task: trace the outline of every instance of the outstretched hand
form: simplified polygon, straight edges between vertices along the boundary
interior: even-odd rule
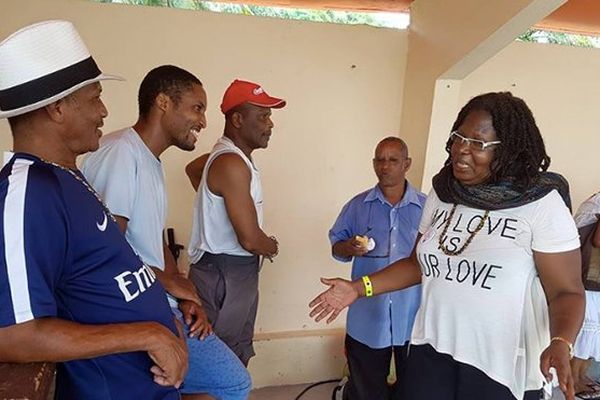
[[[359,296],[359,294],[350,281],[339,278],[330,279],[326,278],[321,278],[322,283],[331,287],[320,294],[309,303],[311,310],[309,316],[318,322],[327,317],[326,321],[328,324],[335,320],[341,311],[355,301]]]

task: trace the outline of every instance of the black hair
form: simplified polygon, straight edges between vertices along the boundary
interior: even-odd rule
[[[231,119],[234,113],[239,113],[243,115],[244,116],[246,116],[248,111],[250,107],[248,102],[244,102],[234,107],[227,111],[225,115],[225,120],[228,121]]]
[[[7,118],[11,131],[14,135],[14,133],[17,128],[17,127],[21,122],[24,119],[23,114],[20,115]]]
[[[155,68],[148,72],[142,81],[138,93],[139,116],[143,117],[147,116],[157,96],[161,93],[169,96],[177,105],[183,92],[192,88],[194,84],[202,85],[201,81],[191,73],[181,68],[171,65],[164,65]]]
[[[491,92],[474,97],[461,109],[451,131],[456,131],[471,112],[478,111],[486,112],[491,115],[493,127],[501,144],[494,148],[494,156],[491,166],[491,182],[497,182],[505,178],[513,179],[517,185],[527,186],[539,173],[548,169],[551,159],[546,153],[544,142],[531,110],[522,99],[514,96],[509,92]],[[449,155],[453,139],[449,139],[446,144],[446,150]],[[450,155],[444,164],[448,165],[451,161]]]

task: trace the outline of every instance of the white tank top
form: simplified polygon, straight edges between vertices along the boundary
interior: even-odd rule
[[[252,255],[241,246],[229,219],[223,198],[212,193],[208,188],[207,179],[209,169],[214,159],[225,153],[234,153],[239,155],[244,161],[251,172],[250,194],[254,202],[259,225],[262,229],[263,219],[263,199],[261,182],[259,173],[251,160],[228,138],[222,135],[213,148],[203,171],[202,178],[194,202],[194,213],[191,237],[188,252],[191,263],[197,263],[205,252],[216,254],[241,255],[241,256]]]

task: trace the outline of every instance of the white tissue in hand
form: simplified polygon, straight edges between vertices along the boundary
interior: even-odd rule
[[[367,249],[368,251],[372,251],[376,246],[376,244],[373,238],[369,238],[367,244]]]

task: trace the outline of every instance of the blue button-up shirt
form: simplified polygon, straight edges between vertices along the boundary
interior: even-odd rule
[[[346,240],[356,235],[364,235],[374,239],[376,245],[373,250],[360,257],[354,257],[352,271],[353,280],[380,270],[394,261],[408,257],[413,249],[426,196],[406,182],[405,194],[398,204],[392,205],[386,199],[378,186],[357,195],[345,205],[329,233],[329,238],[332,246],[337,242]],[[368,298],[360,298],[350,306],[347,317],[347,333],[356,340],[372,348],[382,348],[403,345],[410,337],[415,316],[420,303],[421,287],[417,285],[406,289]],[[344,262],[352,261],[352,257],[338,257],[334,255],[337,260]]]

